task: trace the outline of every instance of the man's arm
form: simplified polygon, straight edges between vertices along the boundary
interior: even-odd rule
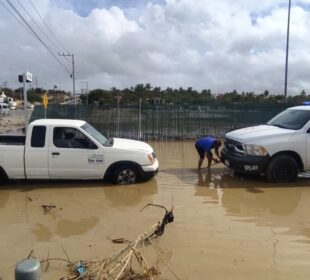
[[[220,161],[220,157],[219,153],[218,148],[215,148],[215,153],[218,158],[219,159],[214,158],[212,154],[213,153],[209,153],[211,152],[206,153],[206,157],[208,158],[208,169],[211,166],[212,160],[216,163],[219,163]]]
[[[215,153],[219,160],[221,159],[220,156],[219,152],[219,148],[215,148]]]

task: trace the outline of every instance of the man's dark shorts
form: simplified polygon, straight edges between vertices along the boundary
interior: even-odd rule
[[[200,157],[200,159],[204,159],[205,155],[205,152],[203,148],[196,144],[195,143],[195,147]],[[211,151],[210,150],[208,153],[211,157],[212,155]]]

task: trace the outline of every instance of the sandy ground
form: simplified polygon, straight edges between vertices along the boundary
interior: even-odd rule
[[[9,115],[0,115],[0,134],[17,134],[22,133],[22,130],[25,126],[25,120],[24,111],[22,110],[10,110],[10,111]],[[29,120],[33,111],[33,110],[28,109],[27,114]]]
[[[160,171],[156,177],[148,182],[129,186],[115,186],[99,182],[37,182],[25,183],[17,182],[4,186],[0,190],[0,279],[14,279],[14,264],[24,258],[33,250],[33,255],[40,259],[51,257],[66,258],[62,246],[72,261],[83,259],[101,259],[121,249],[125,244],[113,244],[110,239],[119,238],[134,239],[163,216],[163,210],[156,208],[148,208],[141,212],[141,208],[148,203],[160,204],[170,208],[173,200],[175,207],[175,222],[167,226],[164,234],[156,242],[156,246],[179,279],[239,279],[309,279],[310,271],[310,180],[300,178],[295,184],[279,185],[267,184],[263,179],[255,178],[233,177],[228,169],[221,165],[214,166],[210,173],[205,169],[199,172],[195,169],[197,164],[197,156],[192,142],[160,142],[152,144],[156,150],[160,161]],[[47,272],[42,272],[42,279],[58,279],[66,275],[66,265],[61,262],[51,262]],[[176,279],[163,264],[159,264],[162,271],[161,279]],[[42,204],[57,206],[47,213],[43,212]]]

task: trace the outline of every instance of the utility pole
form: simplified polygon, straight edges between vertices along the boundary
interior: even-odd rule
[[[86,110],[86,118],[88,121],[88,113],[89,107],[88,92],[89,94],[88,89],[88,81],[82,81],[79,83],[84,84],[86,84],[86,89],[85,94],[86,92],[86,99],[87,97],[86,101],[87,103]],[[84,94],[84,90],[82,87],[82,94]]]
[[[88,92],[89,94],[88,89],[88,81],[83,81],[79,82],[82,84],[86,84],[86,91],[87,103],[87,107],[89,105],[88,100]],[[84,93],[83,88],[82,90],[83,92],[81,93]]]
[[[288,11],[287,31],[286,51],[285,71],[285,75],[284,92],[284,102],[287,103],[287,85],[288,67],[288,62],[289,46],[289,42],[290,24],[290,16],[291,4],[291,0],[289,0]]]
[[[117,133],[118,137],[120,137],[120,133],[119,129],[120,123],[120,106],[119,108],[120,99],[123,98],[119,95],[115,97],[117,100]]]
[[[142,116],[141,112],[142,106],[141,107],[142,103],[142,99],[140,97],[139,102],[139,133],[138,140],[141,140],[142,138]]]
[[[71,76],[73,80],[73,89],[74,103],[76,106],[76,101],[75,86],[75,68],[74,55],[69,53],[65,54],[65,53],[62,54],[58,53],[59,56],[67,57],[71,57],[72,63],[72,72]]]

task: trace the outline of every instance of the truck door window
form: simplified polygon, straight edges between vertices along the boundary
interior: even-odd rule
[[[45,146],[46,132],[46,127],[44,126],[34,126],[32,131],[31,142],[31,147],[41,148]]]
[[[56,127],[54,128],[53,137],[53,142],[56,147],[63,148],[68,148],[87,149],[96,149],[97,147],[92,141],[81,132],[78,130],[74,128],[62,127]]]

